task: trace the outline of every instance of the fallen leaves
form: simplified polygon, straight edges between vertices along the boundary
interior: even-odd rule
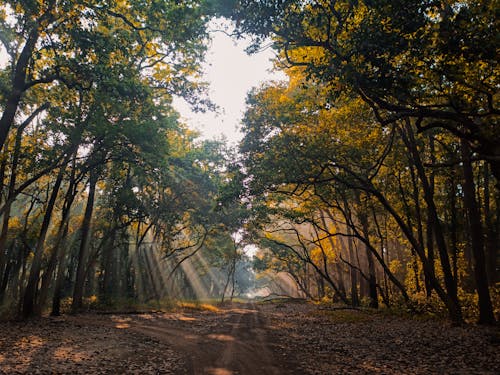
[[[474,326],[454,327],[442,321],[408,319],[370,312],[351,310],[335,311],[304,303],[259,304],[259,312],[228,307],[216,312],[189,308],[171,313],[157,313],[134,315],[86,315],[46,318],[24,322],[0,323],[0,373],[9,374],[122,374],[187,374],[189,367],[184,360],[197,356],[212,361],[213,351],[234,343],[232,355],[248,356],[248,350],[263,345],[272,350],[265,353],[277,368],[292,369],[285,374],[329,375],[334,374],[472,374],[491,375],[500,373],[499,334],[498,329]],[[185,345],[170,346],[168,339],[176,341],[185,340]],[[236,355],[235,348],[247,348]],[[251,347],[248,340],[253,340]]]
[[[500,373],[500,347],[490,339],[496,333],[495,328],[473,326],[453,327],[443,321],[426,321],[402,318],[355,310],[326,311],[316,305],[294,303],[278,309],[268,306],[262,306],[275,344],[274,349],[288,360],[297,362],[304,374],[399,374],[471,374],[492,375]]]
[[[150,338],[110,326],[102,325],[83,316],[72,317],[46,318],[25,322],[3,322],[0,326],[0,374],[115,374],[119,373],[138,374],[184,374],[184,366],[180,356],[167,346]]]

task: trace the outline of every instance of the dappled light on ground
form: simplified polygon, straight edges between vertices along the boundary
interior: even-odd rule
[[[221,368],[207,368],[206,371],[207,374],[214,375],[232,375],[235,373],[232,371],[227,369]]]
[[[115,322],[116,322],[115,327],[116,328],[121,329],[125,329],[130,328],[130,323],[132,319],[129,317],[125,318],[112,316],[111,320]]]
[[[168,347],[150,338],[135,334],[123,325],[131,325],[131,317],[91,316],[78,315],[80,316],[57,318],[49,318],[21,323],[13,322],[5,322],[0,325],[0,374],[110,374],[127,373],[154,374],[158,373],[175,375],[184,373],[180,358]],[[156,359],[150,363],[151,358]]]
[[[231,309],[227,310],[228,313],[243,314],[248,314],[257,313],[258,311],[257,309],[247,308],[249,309],[233,308],[229,308]]]
[[[221,310],[216,306],[207,303],[195,302],[182,302],[182,301],[177,303],[177,306],[184,309],[195,310],[204,311],[217,312]]]
[[[23,337],[18,341],[14,343],[14,346],[20,349],[20,350],[24,350],[28,352],[31,350],[35,350],[43,346],[44,344],[44,339],[43,339],[39,336],[33,335],[29,335],[25,337]]]
[[[221,341],[235,341],[235,339],[233,336],[222,334],[210,334],[206,336],[208,337],[207,338],[216,340]]]
[[[190,322],[198,320],[196,318],[183,316],[179,316],[178,319],[178,320],[186,322]]]
[[[84,361],[89,359],[88,354],[83,351],[77,350],[75,348],[71,347],[59,347],[54,350],[53,358],[57,360],[68,360],[76,363]]]
[[[50,318],[24,323],[11,322],[0,326],[0,373],[42,374],[57,373],[151,374],[200,375],[204,374],[287,375],[377,374],[398,375],[404,374],[433,375],[447,373],[487,375],[499,373],[500,363],[496,329],[475,326],[451,327],[447,322],[396,317],[371,311],[339,310],[335,307],[283,301],[274,303],[229,305],[216,311],[188,309],[181,311],[144,314],[80,315],[54,319]]]

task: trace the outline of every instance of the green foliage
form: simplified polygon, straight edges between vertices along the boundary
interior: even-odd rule
[[[386,125],[405,117],[415,118],[420,129],[436,129],[447,131],[470,142],[473,148],[494,167],[494,174],[499,178],[498,165],[492,156],[499,152],[493,143],[499,143],[497,127],[498,119],[498,70],[496,62],[496,31],[498,23],[498,11],[493,2],[475,1],[456,2],[436,1],[310,1],[242,1],[234,1],[234,6],[228,13],[235,20],[240,32],[256,35],[256,46],[269,36],[273,38],[275,48],[281,53],[284,66],[305,66],[307,76],[316,83],[331,88],[326,97],[336,98],[341,91],[359,95],[375,110]]]
[[[166,270],[151,269],[151,260],[141,258],[153,242],[163,256],[177,261],[204,243],[227,237],[239,226],[235,215],[222,212],[218,206],[221,187],[229,178],[225,175],[230,154],[223,141],[198,141],[195,134],[180,123],[179,116],[172,106],[173,94],[183,98],[196,110],[205,110],[213,106],[206,96],[206,84],[200,81],[200,64],[203,59],[208,39],[206,24],[214,13],[216,4],[210,1],[55,1],[7,1],[0,4],[0,41],[7,53],[7,65],[0,74],[0,106],[4,111],[0,120],[0,132],[5,138],[0,176],[4,187],[13,186],[0,199],[0,208],[10,211],[7,230],[0,227],[0,274],[8,278],[8,284],[1,286],[0,295],[6,293],[21,298],[26,277],[40,273],[44,279],[42,295],[53,294],[48,286],[57,284],[58,304],[74,287],[74,273],[77,267],[88,269],[89,290],[100,297],[99,303],[115,303],[119,306],[128,305],[136,298],[141,282],[157,300],[163,298],[156,285],[147,284],[154,272],[154,278],[165,277]],[[83,215],[92,182],[97,181],[89,234],[89,251],[82,252]],[[46,215],[48,198],[60,170],[63,179],[53,214]],[[213,257],[228,260],[225,252],[215,248]],[[40,259],[42,272],[33,269],[34,259]],[[47,238],[39,239],[44,226],[49,230]],[[33,208],[24,211],[33,198]],[[34,304],[45,304],[41,296]],[[16,151],[17,161],[10,157]],[[20,241],[11,240],[15,234]]]

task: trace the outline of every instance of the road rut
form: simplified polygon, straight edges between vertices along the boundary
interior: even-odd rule
[[[222,317],[218,322],[209,328],[201,331],[190,328],[189,324],[175,326],[171,320],[159,319],[137,321],[135,319],[129,322],[129,329],[133,331],[167,343],[177,352],[184,355],[188,374],[196,375],[200,374],[225,375],[241,374],[248,375],[271,375],[290,374],[294,373],[289,364],[280,360],[272,351],[264,318],[254,304],[247,304],[223,310]]]

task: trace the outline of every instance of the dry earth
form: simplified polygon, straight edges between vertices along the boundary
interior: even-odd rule
[[[444,322],[399,318],[378,314],[347,310],[331,310],[304,303],[269,303],[265,304],[237,304],[222,308],[217,311],[188,309],[165,313],[106,315],[90,314],[33,320],[25,322],[0,322],[0,373],[11,374],[187,374],[239,375],[320,374],[500,374],[500,355],[499,334],[496,329],[471,326],[453,327]]]

